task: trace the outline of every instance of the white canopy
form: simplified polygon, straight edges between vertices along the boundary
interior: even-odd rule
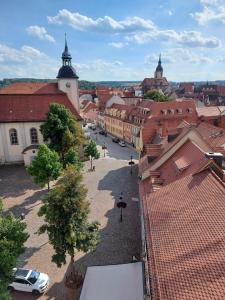
[[[116,265],[96,266],[88,267],[87,270],[84,281],[80,298],[80,300],[144,300],[143,283],[143,266],[142,262],[137,262],[135,263],[124,264]]]

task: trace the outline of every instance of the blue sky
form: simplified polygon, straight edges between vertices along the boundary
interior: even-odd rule
[[[154,0],[63,0],[40,0],[36,1],[26,0],[9,0],[1,3],[0,20],[0,79],[5,78],[25,77],[36,78],[55,78],[61,63],[61,56],[64,46],[64,33],[67,33],[68,46],[73,58],[73,62],[80,79],[93,81],[102,80],[141,80],[145,77],[153,76],[159,53],[162,53],[162,62],[164,69],[164,74],[169,80],[178,81],[208,80],[225,79],[225,0]]]

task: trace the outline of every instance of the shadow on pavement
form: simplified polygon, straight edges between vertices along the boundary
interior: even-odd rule
[[[15,205],[4,211],[5,214],[8,214],[9,212],[13,213],[16,218],[18,218],[22,215],[21,214],[27,215],[33,208],[33,207],[43,204],[38,200],[42,199],[47,192],[47,190],[42,190],[34,193],[32,196],[25,198],[23,202],[19,204]],[[36,202],[39,201],[38,203]]]
[[[40,189],[38,186],[33,183],[32,184],[31,178],[27,173],[25,167],[22,165],[9,165],[7,166],[0,166],[0,197],[17,197],[25,194],[26,190],[30,189],[32,190],[36,190]]]

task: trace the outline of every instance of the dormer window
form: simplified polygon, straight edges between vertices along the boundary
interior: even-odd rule
[[[182,109],[180,108],[175,110],[177,112],[175,113],[182,114]]]

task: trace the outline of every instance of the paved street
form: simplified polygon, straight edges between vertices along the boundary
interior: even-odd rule
[[[88,197],[91,212],[90,216],[91,220],[98,220],[101,224],[101,240],[95,252],[86,254],[80,253],[76,255],[75,267],[84,274],[87,266],[92,265],[98,265],[124,263],[131,262],[133,256],[139,256],[140,248],[140,232],[139,209],[137,181],[137,168],[133,166],[133,175],[130,174],[130,167],[128,163],[132,154],[134,158],[138,157],[130,147],[123,148],[111,141],[111,137],[96,135],[92,132],[93,139],[97,137],[97,141],[101,154],[101,158],[93,162],[96,168],[96,172],[89,172],[90,162],[85,162],[84,175],[84,179],[88,189]],[[4,197],[4,207],[13,212],[18,216],[23,212],[25,215],[25,219],[30,236],[26,244],[26,249],[25,254],[21,256],[18,265],[35,268],[50,275],[51,283],[50,288],[46,293],[37,299],[64,299],[64,286],[62,281],[68,265],[59,269],[51,262],[52,248],[48,243],[46,235],[39,236],[35,234],[42,221],[37,215],[38,210],[45,192],[41,190],[32,184],[23,167],[19,166],[9,166],[5,167],[0,167],[0,195]],[[124,211],[123,218],[123,223],[119,222],[119,210],[116,205],[119,200],[120,193],[123,192],[123,200],[127,203],[127,207]],[[13,299],[36,299],[37,297],[20,292],[13,292]],[[101,147],[104,142],[107,148],[106,157]]]

